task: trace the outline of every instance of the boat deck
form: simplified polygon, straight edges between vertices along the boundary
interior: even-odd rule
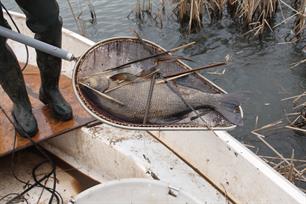
[[[24,72],[24,76],[26,81],[27,89],[33,107],[33,111],[38,123],[39,128],[39,132],[33,139],[36,143],[59,135],[72,130],[83,126],[94,121],[94,119],[85,112],[79,104],[76,98],[73,93],[71,81],[68,77],[62,75],[60,82],[60,85],[62,92],[66,99],[72,106],[74,113],[74,117],[72,120],[65,122],[59,121],[53,118],[49,108],[39,101],[38,97],[38,93],[40,85],[40,78],[39,74],[38,69],[33,66],[28,65]],[[13,126],[3,112],[0,112],[0,157],[9,154],[14,148],[14,139],[15,131]],[[0,91],[1,95],[1,105],[7,114],[11,117],[12,104],[5,92],[1,89]],[[17,150],[25,148],[31,145],[30,141],[17,135],[17,138],[15,148]]]

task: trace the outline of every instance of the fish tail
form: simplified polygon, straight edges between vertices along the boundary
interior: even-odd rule
[[[218,103],[214,105],[216,111],[220,113],[225,118],[230,122],[238,126],[242,126],[243,124],[243,120],[241,116],[241,114],[239,110],[239,106],[240,106],[242,101],[244,101],[244,97],[240,94],[222,94],[218,99]]]

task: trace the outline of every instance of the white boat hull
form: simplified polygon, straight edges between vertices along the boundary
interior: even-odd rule
[[[277,203],[306,204],[306,195],[298,189],[225,131],[161,131],[151,132],[126,130],[112,127],[104,124],[94,128],[81,128],[42,143],[47,150],[80,171],[100,182],[109,180],[136,177],[158,178],[170,185],[183,189],[205,203],[225,203],[228,199],[237,203]],[[63,29],[63,48],[72,52],[75,56],[79,56],[95,43],[70,31]],[[20,61],[25,61],[26,57],[23,45],[9,41]],[[25,25],[23,15],[13,13],[14,18],[24,34],[32,35]],[[70,62],[63,62],[63,74],[71,77],[74,63]],[[30,49],[30,59],[29,63],[35,65],[35,50]],[[227,196],[224,196],[219,192],[223,192]]]

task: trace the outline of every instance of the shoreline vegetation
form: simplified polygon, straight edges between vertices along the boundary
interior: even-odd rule
[[[157,11],[153,11],[153,0],[136,0],[136,6],[129,16],[133,13],[135,14],[135,18],[141,22],[144,20],[146,15],[155,20],[158,25],[162,27],[162,15],[165,14],[166,3],[171,4],[172,12],[179,23],[182,30],[190,34],[198,32],[202,29],[205,29],[204,25],[214,23],[220,21],[224,17],[230,18],[241,28],[245,35],[249,34],[255,36],[259,36],[267,32],[272,32],[283,24],[291,23],[293,35],[292,40],[297,41],[302,38],[303,32],[305,29],[306,7],[306,0],[159,0],[159,3]],[[281,15],[280,22],[277,22],[275,16],[277,15]],[[284,10],[289,10],[285,15]]]

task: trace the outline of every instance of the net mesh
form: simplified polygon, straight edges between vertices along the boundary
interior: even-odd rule
[[[191,89],[193,95],[197,96],[197,92],[213,93],[221,93],[223,92],[202,77],[195,73],[191,74],[168,83],[161,83],[164,77],[190,69],[190,68],[169,54],[134,63],[119,69],[108,70],[124,64],[160,53],[166,52],[165,50],[151,42],[134,38],[114,38],[99,43],[90,49],[81,57],[76,66],[74,77],[74,83],[78,97],[82,104],[88,111],[99,119],[105,122],[130,128],[136,127],[145,129],[164,128],[185,128],[222,129],[233,128],[233,125],[225,119],[222,115],[210,108],[203,106],[199,109],[200,105],[195,98],[188,97]],[[152,80],[155,75],[155,81]]]

